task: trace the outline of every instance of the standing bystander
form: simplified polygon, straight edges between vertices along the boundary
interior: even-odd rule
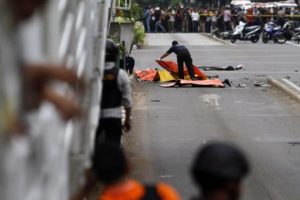
[[[226,7],[223,13],[224,27],[225,31],[230,31],[232,30],[231,25],[231,12],[229,6],[226,6]]]
[[[199,17],[200,19],[198,11],[194,9],[191,14],[192,22],[193,32],[199,32]]]

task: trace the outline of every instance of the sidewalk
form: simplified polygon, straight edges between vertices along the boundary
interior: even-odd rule
[[[224,44],[220,42],[203,35],[200,33],[151,33],[147,33],[146,35],[145,42],[145,46],[171,46],[172,40],[176,40],[181,44],[189,46],[210,45],[224,45]]]

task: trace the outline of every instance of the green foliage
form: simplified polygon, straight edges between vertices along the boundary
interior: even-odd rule
[[[132,21],[136,21],[141,20],[143,15],[143,11],[141,7],[137,3],[133,3],[130,10],[125,10],[123,11],[124,17],[131,20]]]
[[[170,3],[170,5],[173,7],[177,7],[175,6],[183,1],[181,0],[171,0]]]
[[[143,44],[144,42],[145,34],[145,30],[144,26],[142,22],[137,22],[135,23],[134,32],[134,42],[137,44]]]
[[[137,21],[142,20],[143,14],[143,10],[140,6],[140,5],[136,3],[132,3],[131,8],[130,10],[126,10],[116,9],[116,16],[114,20],[116,22],[122,23],[127,22],[133,22]]]
[[[128,21],[129,20],[127,20],[123,17],[119,17],[121,16],[117,17],[116,17],[114,21],[120,23],[124,23]]]
[[[156,6],[156,5],[163,6],[167,6],[171,5],[171,1],[173,0],[135,0],[136,4],[137,2],[141,7],[145,7],[149,5]],[[181,0],[180,1],[181,3]]]

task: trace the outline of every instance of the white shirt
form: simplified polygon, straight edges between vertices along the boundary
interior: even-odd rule
[[[191,15],[192,19],[192,21],[199,21],[199,16],[198,12],[194,12],[194,10]]]
[[[231,20],[231,11],[229,10],[224,10],[224,21],[227,22]]]

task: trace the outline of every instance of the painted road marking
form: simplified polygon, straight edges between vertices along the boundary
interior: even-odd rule
[[[161,175],[160,178],[168,179],[169,178],[173,178],[175,176],[167,174],[165,175]]]
[[[222,108],[221,107],[219,101],[222,98],[218,95],[214,94],[204,94],[206,95],[201,95],[200,97],[205,104],[218,110]]]
[[[288,41],[288,42],[285,43],[292,45],[299,47],[300,47],[300,45],[298,44],[293,43]]]

